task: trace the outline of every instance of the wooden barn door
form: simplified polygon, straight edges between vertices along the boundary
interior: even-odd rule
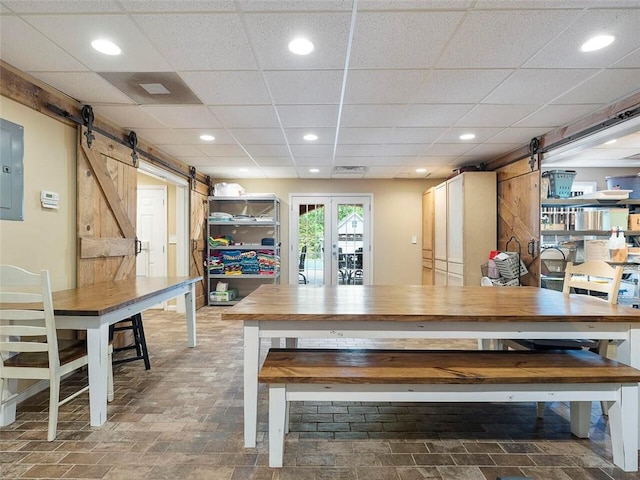
[[[77,283],[78,287],[114,280],[122,280],[135,275],[137,181],[137,170],[133,165],[132,150],[97,133],[90,148],[87,144],[86,128],[82,126],[79,130],[77,154],[77,233],[79,242],[77,252]]]
[[[539,248],[540,228],[540,170],[537,168],[532,171],[527,158],[497,169],[498,179],[498,249],[505,250],[507,243],[514,235],[521,244],[522,258],[530,273],[522,277],[522,284],[532,286],[540,286]],[[509,242],[509,250],[514,250],[515,242]]]
[[[208,216],[208,195],[207,186],[196,182],[196,187],[191,189],[190,222],[190,264],[189,268],[191,276],[201,276],[202,280],[196,284],[196,309],[208,304],[206,296],[208,291],[207,282],[207,270],[205,269],[206,231],[206,220]]]

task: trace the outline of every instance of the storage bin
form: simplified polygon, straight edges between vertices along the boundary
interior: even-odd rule
[[[618,176],[606,176],[607,188],[609,190],[633,190],[629,195],[629,199],[640,199],[640,173],[636,175]]]
[[[548,196],[552,198],[569,198],[571,195],[571,191],[574,178],[576,175],[576,171],[568,170],[550,170],[552,171],[543,172],[541,177],[549,179],[549,192]]]

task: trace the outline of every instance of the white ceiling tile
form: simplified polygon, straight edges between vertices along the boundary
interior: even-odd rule
[[[382,128],[377,128],[367,127],[365,128],[341,128],[338,135],[339,145],[376,144],[384,144],[392,141],[394,134],[394,127]]]
[[[524,127],[545,127],[549,130],[572,122],[603,107],[603,104],[564,105],[555,105],[547,105],[518,122],[513,126]]]
[[[196,144],[203,146],[236,144],[235,139],[225,130],[221,128],[176,128],[174,131],[182,137],[182,141],[187,143]],[[215,137],[215,140],[211,142],[200,139],[203,134],[211,135]]]
[[[339,104],[342,81],[342,72],[337,70],[313,70],[309,71],[271,71],[263,72],[272,95],[273,103],[278,104]]]
[[[236,139],[240,144],[265,144],[278,145],[283,143],[284,137],[282,130],[274,128],[265,128],[263,129],[251,128],[245,129],[229,129],[229,131]]]
[[[233,157],[223,157],[211,159],[214,164],[218,166],[224,167],[239,168],[255,168],[256,166],[255,162],[249,157],[245,156],[237,156]]]
[[[368,179],[387,179],[392,178],[401,171],[402,167],[399,166],[393,167],[386,166],[388,167],[372,167],[366,172],[364,177]]]
[[[576,16],[572,24],[560,35],[542,49],[524,64],[524,68],[588,68],[607,67],[640,47],[640,10],[616,9],[607,10],[603,9],[588,10]],[[596,33],[601,34],[610,34],[615,36],[615,41],[608,48],[592,52],[581,52],[580,47],[587,39]]]
[[[446,127],[455,124],[475,106],[468,104],[451,104],[447,105],[441,104],[414,104],[407,106],[404,116],[395,123],[400,127]]]
[[[140,107],[156,118],[168,127],[175,128],[216,128],[221,127],[218,121],[209,109],[204,106],[188,106],[174,105],[168,106],[151,105]]]
[[[361,144],[359,145],[338,145],[336,151],[336,157],[368,157],[384,156],[381,151],[380,145],[369,145]]]
[[[134,130],[138,128],[156,129],[161,128],[166,128],[167,126],[144,110],[139,106],[128,106],[96,105],[93,109],[96,116],[101,116],[126,129],[130,129]]]
[[[503,11],[498,10],[486,11],[469,11],[438,63],[438,67],[447,68],[517,68],[541,48],[560,34],[576,15],[575,11],[541,10]]]
[[[293,166],[293,160],[289,157],[264,157],[253,157],[254,161],[259,165],[263,167],[269,167],[276,166],[289,167]]]
[[[290,145],[298,144],[299,145],[333,145],[335,142],[335,138],[336,128],[312,128],[285,128],[285,134]],[[303,138],[307,134],[315,134],[319,139],[312,141],[308,141]]]
[[[469,145],[482,143],[493,136],[502,131],[502,127],[473,127],[455,126],[443,135],[437,139],[439,143],[452,143],[469,144]],[[475,134],[475,138],[470,140],[462,140],[459,138],[461,134],[471,133]]]
[[[286,145],[282,144],[274,145],[266,144],[253,144],[243,143],[243,147],[247,150],[252,157],[283,157],[290,156],[290,152]]]
[[[33,27],[17,17],[2,15],[0,19],[0,38],[1,48],[0,52],[2,60],[24,71],[84,71],[88,70],[81,62],[50,41]],[[31,48],[23,48],[27,44]]]
[[[117,12],[121,12],[122,9],[117,1],[111,0],[58,0],[54,1],[50,0],[3,0],[3,4],[9,8],[14,12],[19,13],[75,13],[79,12],[86,13]]]
[[[475,103],[480,101],[493,90],[511,74],[514,70],[500,69],[492,70],[480,69],[476,70],[472,69],[466,70],[435,70],[429,73],[425,81],[412,97],[413,102],[419,103],[448,104],[463,103],[461,104]]]
[[[614,64],[613,67],[618,68],[636,68],[640,63],[640,47],[633,52],[623,58]]]
[[[404,11],[379,11],[374,13],[363,12],[358,15],[355,27],[354,40],[349,65],[351,69],[378,68],[431,68],[456,27],[463,17],[464,12],[444,12],[432,11],[428,12]],[[416,48],[420,45],[428,45],[428,48]]]
[[[464,154],[470,150],[475,146],[474,144],[446,143],[436,143],[438,144],[433,144],[426,149],[425,149],[427,157],[456,157]]]
[[[474,127],[478,126],[491,127],[507,127],[512,125],[537,109],[539,105],[494,105],[482,104],[475,107],[472,111],[457,122],[455,127]]]
[[[215,72],[180,72],[180,76],[204,104],[211,105],[240,105],[251,104],[255,105],[270,104],[270,98],[261,74],[256,71],[219,71]]]
[[[235,105],[233,106],[210,106],[209,108],[218,119],[223,126],[227,128],[278,128],[279,124],[276,112],[273,106],[268,105]]]
[[[326,156],[296,156],[294,163],[297,167],[312,168],[319,168],[324,167],[326,168],[331,165],[331,159]]]
[[[338,117],[338,105],[277,105],[277,110],[281,120],[283,127],[335,127]]]
[[[524,145],[528,145],[531,139],[540,136],[548,131],[544,128],[523,128],[511,127],[503,130],[489,139],[488,139],[486,143],[495,143],[514,144],[523,146]]]
[[[495,90],[484,99],[482,103],[501,104],[530,104],[534,102],[541,104],[548,103],[566,91],[597,73],[597,70],[589,69],[529,69],[517,71],[512,75]],[[597,97],[592,97],[590,103],[598,102]]]
[[[139,139],[154,145],[173,144],[179,144],[184,142],[187,140],[184,136],[172,129],[166,128],[137,128],[135,131]]]
[[[477,0],[475,3],[475,9],[527,9],[531,8],[550,9],[572,9],[580,10],[591,7],[601,8],[607,6],[623,7],[640,6],[639,0],[582,0],[578,1],[574,0]]]
[[[346,46],[350,23],[350,14],[341,12],[323,13],[267,13],[245,14],[243,18],[255,53],[257,63],[261,69],[270,70],[290,69],[294,70],[307,69],[339,69],[344,68],[347,50]],[[306,37],[314,44],[314,50],[308,55],[296,55],[289,51],[287,46],[295,37]]]
[[[352,0],[305,0],[301,2],[300,0],[234,0],[240,10],[249,12],[254,11],[312,11],[316,10],[327,11],[341,10],[350,12],[352,8]]]
[[[386,103],[408,103],[414,96],[429,74],[423,70],[350,70],[348,76],[344,104],[354,104],[363,103],[367,104]]]
[[[291,150],[293,154],[296,159],[300,156],[305,157],[320,157],[331,158],[333,153],[333,145],[291,145]]]
[[[298,178],[297,170],[293,167],[263,167],[262,170],[267,178],[279,179],[292,178]]]
[[[416,157],[386,157],[336,157],[335,162],[336,165],[351,166],[358,165],[363,166],[374,167],[394,165],[405,165],[414,161]]]
[[[207,155],[211,157],[225,157],[229,156],[236,157],[246,156],[246,152],[237,144],[208,144],[204,145],[199,145],[198,147],[200,151]]]
[[[226,70],[253,69],[257,67],[239,15],[231,13],[208,14],[199,13],[195,14],[141,15],[131,15],[141,29],[176,70]]]
[[[31,72],[34,76],[51,86],[65,92],[69,96],[84,104],[95,104],[99,103],[112,104],[134,104],[135,102],[100,76],[91,72]]]
[[[170,66],[144,35],[137,28],[133,21],[126,15],[55,15],[49,16],[34,15],[25,17],[28,22],[82,63],[97,72],[134,72],[167,71],[172,70]],[[115,56],[101,54],[92,48],[91,42],[98,38],[107,38],[114,42],[122,49],[121,55]]]
[[[503,144],[493,143],[485,143],[474,147],[461,157],[462,159],[466,159],[470,161],[477,160],[485,161],[494,159],[502,155],[506,152],[509,152],[518,148],[520,144],[507,143]]]
[[[387,0],[358,0],[358,11],[393,10],[420,10],[424,11],[431,10],[463,10],[472,7],[476,0]]]
[[[181,144],[173,145],[165,144],[160,146],[159,145],[159,149],[170,155],[180,158],[195,157],[201,157],[204,153],[192,145],[185,144]]]
[[[426,151],[429,144],[419,143],[417,144],[403,144],[383,145],[379,146],[380,152],[378,156],[386,156],[390,157],[399,156],[414,156],[423,155]]]
[[[344,105],[342,110],[341,123],[341,127],[393,127],[401,122],[406,116],[407,105],[395,105],[391,104],[381,105],[373,105],[363,104],[361,105]]]
[[[594,100],[606,104],[611,103],[619,99],[632,93],[640,91],[640,68],[626,69],[606,70],[602,71],[582,84],[555,99],[553,103],[569,104],[592,103]]]
[[[184,12],[194,12],[201,11],[214,12],[212,11],[220,12],[237,11],[233,0],[217,0],[213,1],[191,0],[119,0],[119,2],[126,11],[144,13],[142,12],[156,11],[175,12],[179,11]]]

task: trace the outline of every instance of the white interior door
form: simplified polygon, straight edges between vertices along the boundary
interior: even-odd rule
[[[136,268],[137,276],[167,276],[167,190],[165,185],[139,185],[137,192],[137,233],[138,239],[141,243],[141,250],[136,262]]]
[[[344,285],[365,284],[372,283],[371,266],[371,195],[341,195],[321,194],[309,196],[292,194],[290,198],[291,211],[290,218],[290,237],[289,284]]]

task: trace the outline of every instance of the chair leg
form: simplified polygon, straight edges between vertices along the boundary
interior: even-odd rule
[[[138,346],[139,356],[141,356],[144,362],[146,371],[150,369],[150,362],[146,342],[143,326],[142,317],[141,313],[134,316],[134,337],[137,331],[137,338],[136,345]]]
[[[537,418],[542,419],[544,416],[544,412],[546,404],[545,402],[538,402],[537,405]]]
[[[47,440],[51,441],[55,440],[57,433],[57,427],[59,403],[60,387],[60,375],[56,372],[50,376],[50,382],[49,415]],[[54,371],[53,366],[50,371]]]

